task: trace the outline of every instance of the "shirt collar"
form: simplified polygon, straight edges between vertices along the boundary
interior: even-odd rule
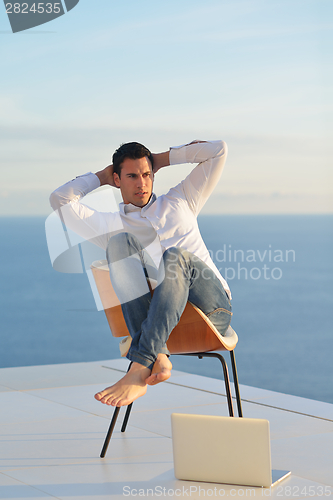
[[[140,211],[145,212],[156,200],[156,196],[153,192],[152,194],[149,201],[145,206],[141,208],[130,203],[126,204],[122,201],[119,205],[119,208],[120,212],[126,215],[131,212],[138,212]]]

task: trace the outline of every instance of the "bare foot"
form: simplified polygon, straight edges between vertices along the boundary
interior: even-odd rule
[[[171,375],[172,365],[167,355],[159,353],[157,358],[153,367],[151,375],[147,379],[146,377],[145,383],[149,385],[155,385],[168,379]]]
[[[144,395],[147,389],[147,385],[145,381],[150,374],[151,370],[140,364],[135,362],[133,362],[132,366],[125,376],[118,381],[117,383],[96,394],[94,398],[104,404],[118,407],[128,405],[138,398]]]

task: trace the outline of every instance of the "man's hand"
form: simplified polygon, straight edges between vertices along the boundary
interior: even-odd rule
[[[190,141],[189,145],[199,143],[204,143],[208,141],[195,140],[191,142]]]
[[[105,185],[109,185],[113,187],[117,187],[114,182],[113,171],[113,165],[109,165],[102,170],[96,173],[95,175],[99,178],[101,186]]]

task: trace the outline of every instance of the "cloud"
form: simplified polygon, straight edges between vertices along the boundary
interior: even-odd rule
[[[265,195],[261,193],[243,194],[238,194],[234,195],[230,194],[213,194],[208,201],[201,214],[322,214],[333,213],[333,199],[331,195],[305,195],[298,193],[294,193],[285,194],[273,192]]]

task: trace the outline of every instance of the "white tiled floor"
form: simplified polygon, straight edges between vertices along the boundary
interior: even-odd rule
[[[122,499],[145,494],[146,498],[167,498],[177,491],[177,496],[188,498],[220,497],[247,498],[328,498],[333,495],[333,405],[241,385],[244,416],[270,420],[273,469],[291,469],[291,477],[272,490],[221,485],[180,481],[174,478],[173,467],[170,416],[173,411],[215,415],[228,415],[223,383],[222,381],[175,371],[170,381],[148,389],[147,394],[135,402],[126,433],[119,433],[124,408],[121,412],[106,458],[100,459],[99,454],[108,427],[112,409],[97,402],[93,397],[94,393],[118,380],[127,367],[127,361],[123,359],[99,362],[0,369],[0,435],[1,439],[0,458],[0,499],[44,499],[48,498],[69,499]]]

